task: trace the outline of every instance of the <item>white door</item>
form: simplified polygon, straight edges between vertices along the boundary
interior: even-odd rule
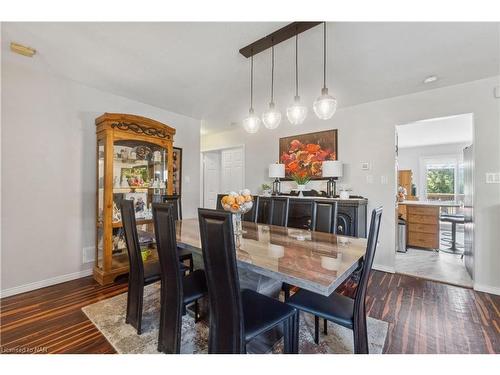
[[[226,149],[221,151],[221,187],[221,193],[225,193],[233,191],[238,192],[244,188],[244,155],[243,148],[234,148],[232,149]]]
[[[203,162],[204,166],[204,174],[203,178],[204,182],[204,208],[208,208],[215,209],[216,207],[217,194],[219,193],[220,187],[220,168],[221,164],[220,159],[220,152],[209,152],[204,154]]]

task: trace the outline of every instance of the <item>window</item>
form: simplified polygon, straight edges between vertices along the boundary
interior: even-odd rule
[[[455,194],[455,165],[451,164],[428,164],[426,172],[427,180],[426,182],[427,186],[427,194]]]
[[[421,189],[426,199],[431,200],[453,201],[459,199],[458,195],[463,194],[463,166],[461,161],[459,155],[444,155],[445,156],[422,157],[421,164]]]

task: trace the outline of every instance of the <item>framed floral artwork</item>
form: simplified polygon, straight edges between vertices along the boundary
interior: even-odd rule
[[[279,142],[279,162],[285,164],[285,179],[291,179],[293,175],[300,176],[307,176],[311,179],[323,179],[322,174],[322,162],[326,160],[337,160],[338,156],[337,137],[337,129],[304,134],[281,138]]]

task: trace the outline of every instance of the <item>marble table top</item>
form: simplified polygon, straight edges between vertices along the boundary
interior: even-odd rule
[[[253,272],[308,290],[327,296],[333,292],[356,268],[359,260],[365,254],[367,240],[362,238],[356,238],[284,227],[243,222],[243,233],[237,253],[238,266]],[[176,226],[178,246],[201,254],[201,246],[198,219],[187,219],[177,222]]]

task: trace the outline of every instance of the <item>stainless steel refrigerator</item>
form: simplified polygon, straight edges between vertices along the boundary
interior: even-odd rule
[[[473,193],[474,195],[473,186],[474,167],[473,150],[473,145],[466,147],[463,151],[463,163],[464,185],[464,217],[465,221],[464,232],[464,261],[466,269],[473,280],[474,278],[474,223],[473,200]]]

